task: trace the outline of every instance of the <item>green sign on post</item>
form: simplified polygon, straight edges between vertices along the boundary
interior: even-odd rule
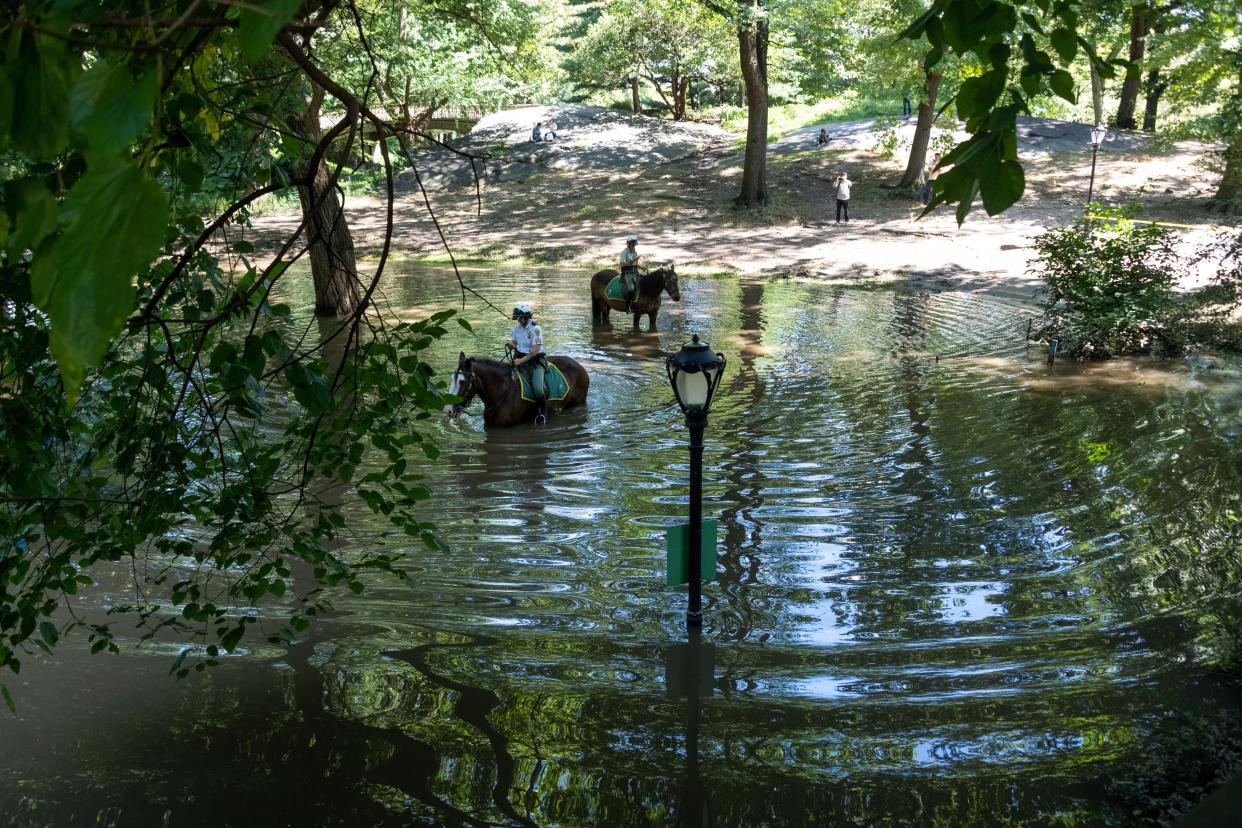
[[[689,561],[688,548],[689,523],[669,527],[667,535],[667,585],[674,586],[689,583]],[[717,536],[718,520],[712,519],[702,521],[701,547],[702,581],[714,580],[716,574]]]

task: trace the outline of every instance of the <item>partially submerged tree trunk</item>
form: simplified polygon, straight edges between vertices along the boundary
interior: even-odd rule
[[[1146,38],[1149,27],[1147,6],[1145,2],[1139,2],[1132,7],[1129,60],[1121,92],[1119,106],[1116,118],[1116,127],[1124,129],[1135,129],[1137,125],[1135,115],[1142,76],[1142,65],[1145,52]]]
[[[1159,100],[1168,87],[1170,82],[1166,79],[1161,80],[1159,69],[1153,69],[1148,74],[1146,81],[1146,91],[1144,117],[1142,127],[1144,131],[1152,132],[1156,130]]]
[[[751,25],[740,25],[738,31],[741,69],[748,106],[747,133],[741,192],[734,202],[741,206],[752,207],[766,203],[766,166],[768,119],[767,53],[768,41],[768,22],[766,16],[757,16]]]
[[[925,167],[931,132],[934,121],[936,100],[941,77],[940,72],[928,71],[925,76],[924,99],[920,103],[908,164],[898,187],[901,190],[912,190],[920,181]]]
[[[331,185],[331,178],[322,158],[313,171],[300,164],[295,171],[295,176],[308,182],[297,187],[305,222],[305,231],[308,240],[315,294],[315,312],[317,316],[342,317],[354,313],[360,304],[355,254],[351,235],[336,191]],[[322,138],[318,118],[324,90],[316,88],[313,98],[305,111],[296,114],[289,119],[291,128],[309,143],[307,163],[312,149]]]

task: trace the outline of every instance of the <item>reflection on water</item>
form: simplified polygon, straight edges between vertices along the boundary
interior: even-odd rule
[[[659,333],[591,328],[586,274],[537,270],[474,281],[499,308],[531,298],[551,351],[576,357],[593,375],[587,407],[554,417],[548,426],[485,432],[477,404],[467,417],[430,424],[443,456],[422,470],[436,495],[429,512],[453,547],[447,554],[411,548],[410,585],[376,580],[363,596],[340,595],[337,614],[287,654],[261,650],[180,685],[166,678],[166,654],[93,659],[69,648],[17,685],[21,713],[0,722],[0,824],[76,823],[487,824],[754,824],[1126,817],[1101,783],[1134,767],[1136,727],[1168,704],[1214,698],[1203,666],[1216,624],[1237,609],[1240,417],[1237,366],[1216,361],[1049,366],[1024,347],[1022,309],[966,294],[929,295],[798,283],[683,279],[683,302],[665,304]],[[663,585],[664,530],[685,516],[688,457],[684,425],[672,404],[662,361],[695,331],[728,356],[728,367],[706,435],[705,514],[720,516],[719,578],[705,589],[705,641],[670,662],[683,633],[684,595]],[[458,301],[452,275],[423,270],[393,281],[386,301],[413,318]],[[459,353],[498,356],[511,321],[475,306],[465,311],[476,331],[438,344],[433,359],[447,372]],[[324,507],[342,509],[361,543],[408,543],[329,481]]]

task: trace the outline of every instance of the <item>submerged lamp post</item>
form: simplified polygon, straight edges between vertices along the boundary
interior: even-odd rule
[[[1096,159],[1099,147],[1103,142],[1108,134],[1108,130],[1105,124],[1101,123],[1095,126],[1090,132],[1090,141],[1092,148],[1092,164],[1089,185],[1089,190],[1086,205],[1087,210],[1092,202],[1094,177],[1096,166]]]
[[[684,415],[690,435],[690,485],[688,543],[689,567],[689,603],[687,613],[687,628],[699,628],[702,622],[701,603],[702,556],[702,472],[703,436],[712,399],[725,367],[725,357],[720,353],[713,353],[708,344],[700,342],[697,334],[679,352],[667,358],[666,370],[678,404]]]

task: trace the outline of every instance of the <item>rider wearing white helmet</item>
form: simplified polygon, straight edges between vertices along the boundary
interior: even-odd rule
[[[547,395],[545,367],[545,356],[541,328],[532,320],[533,312],[530,304],[523,302],[515,305],[511,317],[516,321],[511,334],[511,345],[514,351],[513,366],[524,373],[529,383],[538,408],[536,423],[547,421],[546,408]]]
[[[630,312],[637,295],[637,282],[640,257],[636,249],[638,239],[636,235],[631,235],[627,237],[626,246],[621,252],[619,258],[620,271],[625,290],[627,307],[625,311]]]

